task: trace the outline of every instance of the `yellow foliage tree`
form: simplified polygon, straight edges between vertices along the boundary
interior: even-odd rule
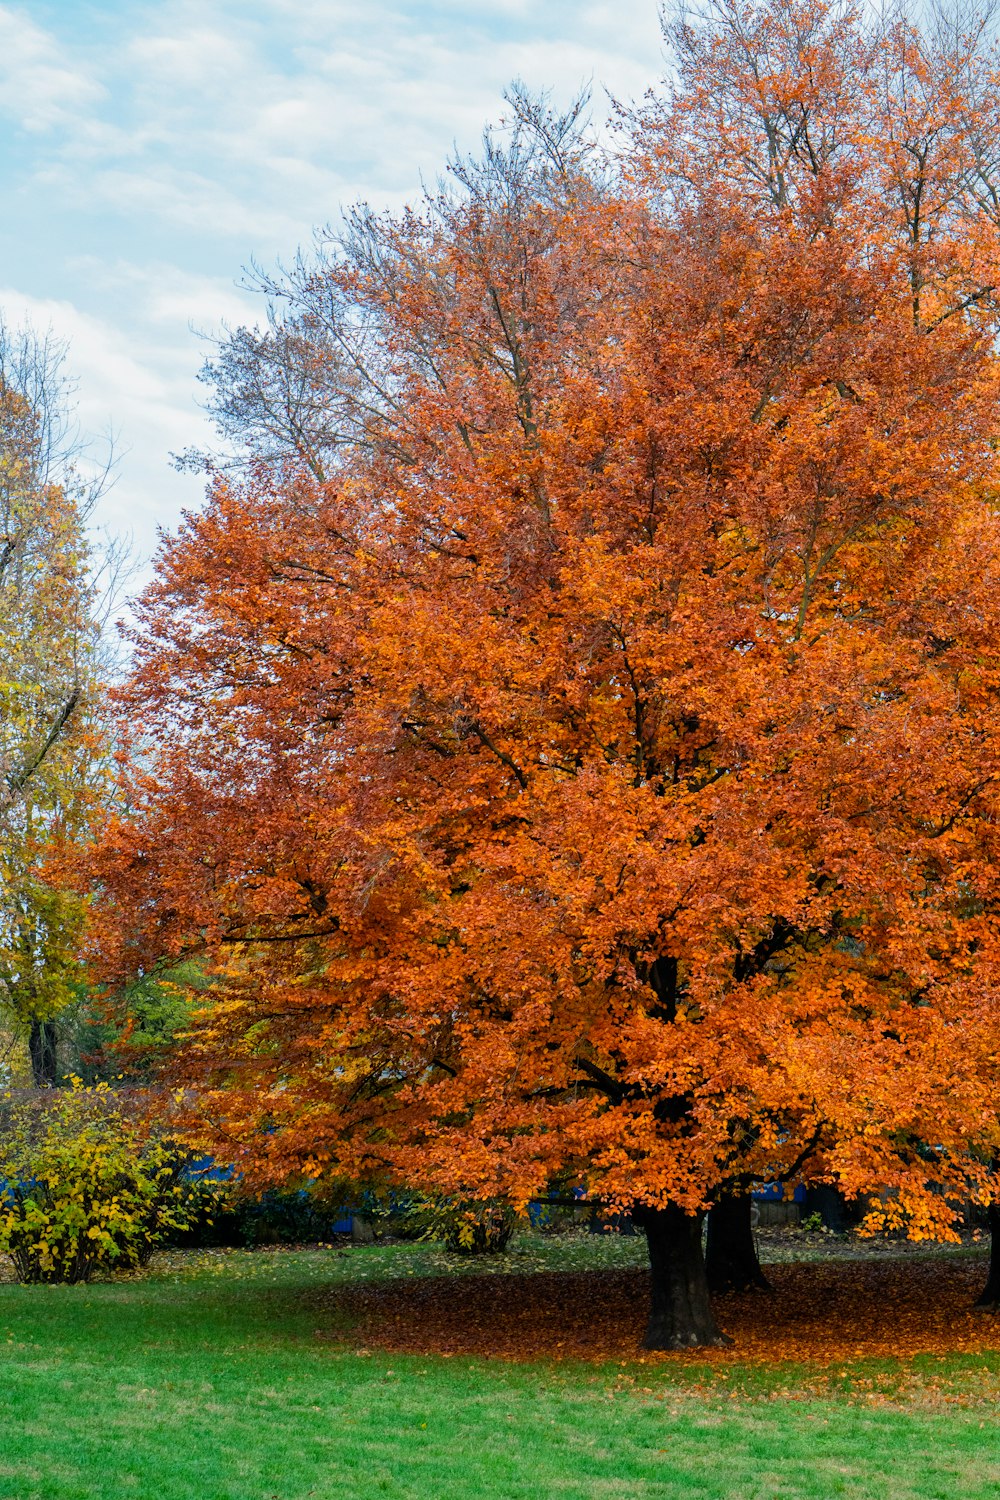
[[[82,977],[78,953],[84,910],[80,896],[56,885],[46,869],[56,849],[85,837],[104,785],[107,740],[100,729],[100,625],[88,524],[100,487],[79,472],[79,453],[66,418],[67,388],[59,373],[61,351],[30,335],[12,336],[0,327],[0,823],[0,1001],[13,1021],[11,1043],[27,1034],[35,1083],[52,1084],[57,1074],[55,1017],[76,994]]]

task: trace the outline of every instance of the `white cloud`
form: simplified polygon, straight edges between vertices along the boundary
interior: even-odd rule
[[[146,218],[152,227],[167,224],[178,230],[194,231],[207,237],[224,235],[250,245],[263,236],[269,241],[295,231],[298,221],[294,215],[246,193],[242,193],[218,177],[178,163],[164,162],[137,171],[114,167],[95,171],[85,182],[76,181],[76,197],[85,197],[90,207],[105,207],[129,219]],[[53,185],[71,192],[74,173],[67,167],[48,175]]]
[[[188,325],[209,334],[222,326],[253,322],[261,313],[259,303],[248,293],[241,292],[225,279],[186,273],[168,264],[145,266],[123,265],[116,267],[114,273],[119,280],[127,279],[141,292],[149,321],[172,330]]]
[[[135,532],[143,552],[151,549],[155,521],[172,524],[181,504],[196,503],[201,483],[171,470],[167,454],[210,441],[195,379],[204,351],[190,330],[255,320],[255,300],[233,286],[244,263],[286,257],[357,199],[398,207],[441,170],[453,144],[474,149],[484,125],[502,112],[502,90],[516,76],[565,100],[593,78],[596,117],[605,109],[602,85],[622,98],[641,94],[662,70],[655,0],[493,0],[488,6],[463,0],[139,0],[88,7],[83,26],[77,4],[44,6],[48,30],[22,5],[0,2],[0,108],[25,131],[0,164],[0,185],[25,219],[8,239],[0,310],[15,322],[20,314],[72,341],[71,364],[80,381],[80,420],[95,433],[114,426],[121,448],[120,481],[106,504],[107,520]]]
[[[93,460],[100,462],[111,437],[116,458],[117,479],[102,504],[99,520],[114,531],[133,538],[139,556],[145,558],[153,549],[158,520],[170,520],[182,504],[197,503],[201,482],[171,470],[169,456],[194,442],[208,440],[208,424],[195,403],[186,359],[179,359],[169,345],[145,344],[128,331],[60,299],[34,297],[10,288],[0,288],[0,314],[11,327],[27,323],[40,332],[50,329],[69,344],[68,371],[78,385],[76,409],[82,434],[90,438]]]
[[[0,5],[0,107],[26,131],[37,132],[72,123],[82,111],[98,104],[104,96],[104,90],[86,66],[66,56],[54,36],[37,25],[21,10]]]
[[[435,175],[453,141],[471,148],[487,120],[501,112],[503,89],[515,76],[566,99],[593,78],[596,114],[604,109],[602,86],[623,97],[641,93],[659,70],[657,14],[652,0],[616,11],[606,4],[552,0],[543,12],[515,1],[483,8],[455,3],[427,7],[374,0],[362,6],[331,0],[322,4],[216,4],[207,25],[204,7],[178,0],[147,11],[151,29],[124,37],[103,61],[104,77],[114,108],[67,136],[57,161],[47,167],[46,182],[80,202],[149,216],[180,229],[207,229],[260,247],[298,236],[356,195],[397,202],[416,193],[421,175]]]

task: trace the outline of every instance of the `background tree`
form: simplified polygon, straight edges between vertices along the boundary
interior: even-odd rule
[[[61,374],[63,351],[49,340],[0,329],[0,762],[5,776],[0,805],[0,1000],[19,1028],[27,1026],[34,1082],[52,1085],[57,1073],[55,1017],[77,994],[83,976],[79,951],[84,903],[69,889],[53,885],[44,862],[61,845],[85,839],[106,788],[107,732],[100,719],[102,590],[113,580],[121,558],[113,547],[98,559],[87,530],[108,471],[93,472],[71,423],[71,389]]]
[[[589,154],[574,118],[519,102],[513,138],[457,169],[458,186],[398,220],[363,215],[310,290],[355,342],[350,378],[337,388],[339,445],[321,469],[290,448],[213,485],[206,507],[164,549],[145,600],[124,714],[160,753],[128,778],[129,817],[110,826],[102,854],[105,963],[118,974],[199,952],[215,976],[194,1042],[177,1057],[213,1144],[261,1181],[336,1171],[523,1204],[561,1176],[633,1212],[645,1226],[653,1271],[652,1347],[718,1342],[701,1260],[701,1213],[735,1181],[807,1178],[885,1194],[879,1220],[919,1236],[951,1233],[954,1196],[993,1193],[996,1065],[997,586],[995,314],[983,275],[995,228],[953,165],[954,201],[917,252],[896,191],[900,116],[880,86],[908,30],[870,31],[852,11],[780,2],[687,29],[677,90],[641,114],[616,173]]]

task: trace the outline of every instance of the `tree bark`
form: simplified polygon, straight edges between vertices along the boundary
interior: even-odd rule
[[[807,1216],[818,1212],[824,1225],[833,1234],[842,1235],[848,1230],[850,1217],[846,1201],[839,1189],[827,1184],[819,1184],[807,1188],[804,1209]]]
[[[730,1342],[717,1325],[711,1305],[701,1241],[702,1214],[689,1215],[674,1204],[662,1209],[637,1207],[632,1216],[646,1233],[651,1273],[652,1292],[650,1316],[644,1343],[645,1349],[678,1350],[699,1347],[717,1347]]]
[[[991,1250],[989,1270],[986,1285],[974,1305],[978,1309],[984,1311],[997,1311],[1000,1307],[1000,1205],[990,1205],[987,1211],[988,1223],[991,1235]]]
[[[29,1052],[34,1083],[36,1087],[55,1087],[57,1082],[57,1029],[54,1021],[33,1019],[29,1039]]]
[[[352,1214],[351,1240],[356,1244],[373,1244],[375,1237],[374,1230],[368,1219],[359,1214]]]
[[[751,1210],[752,1206],[749,1191],[721,1197],[709,1212],[707,1221],[706,1272],[708,1285],[711,1293],[744,1292],[754,1289],[771,1290],[770,1285],[760,1266],[752,1230]]]

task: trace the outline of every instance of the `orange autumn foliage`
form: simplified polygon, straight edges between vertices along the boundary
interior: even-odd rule
[[[125,772],[129,811],[108,828],[99,860],[98,937],[110,975],[197,953],[214,976],[199,1023],[175,1062],[206,1141],[259,1182],[335,1172],[523,1202],[562,1179],[615,1203],[703,1207],[725,1180],[807,1177],[882,1196],[881,1217],[919,1237],[949,1232],[955,1195],[993,1193],[990,1164],[1000,1145],[996,1108],[1000,730],[1000,524],[996,511],[998,217],[979,143],[994,121],[994,60],[975,37],[965,60],[899,24],[874,35],[850,9],[777,0],[749,8],[722,0],[709,27],[679,32],[680,82],[628,121],[621,154],[609,165],[523,100],[513,144],[461,169],[459,187],[399,219],[360,217],[343,252],[306,282],[305,360],[338,361],[335,454],[322,475],[293,462],[214,480],[206,504],[165,546],[139,610],[134,672],[121,707],[139,749]]]

